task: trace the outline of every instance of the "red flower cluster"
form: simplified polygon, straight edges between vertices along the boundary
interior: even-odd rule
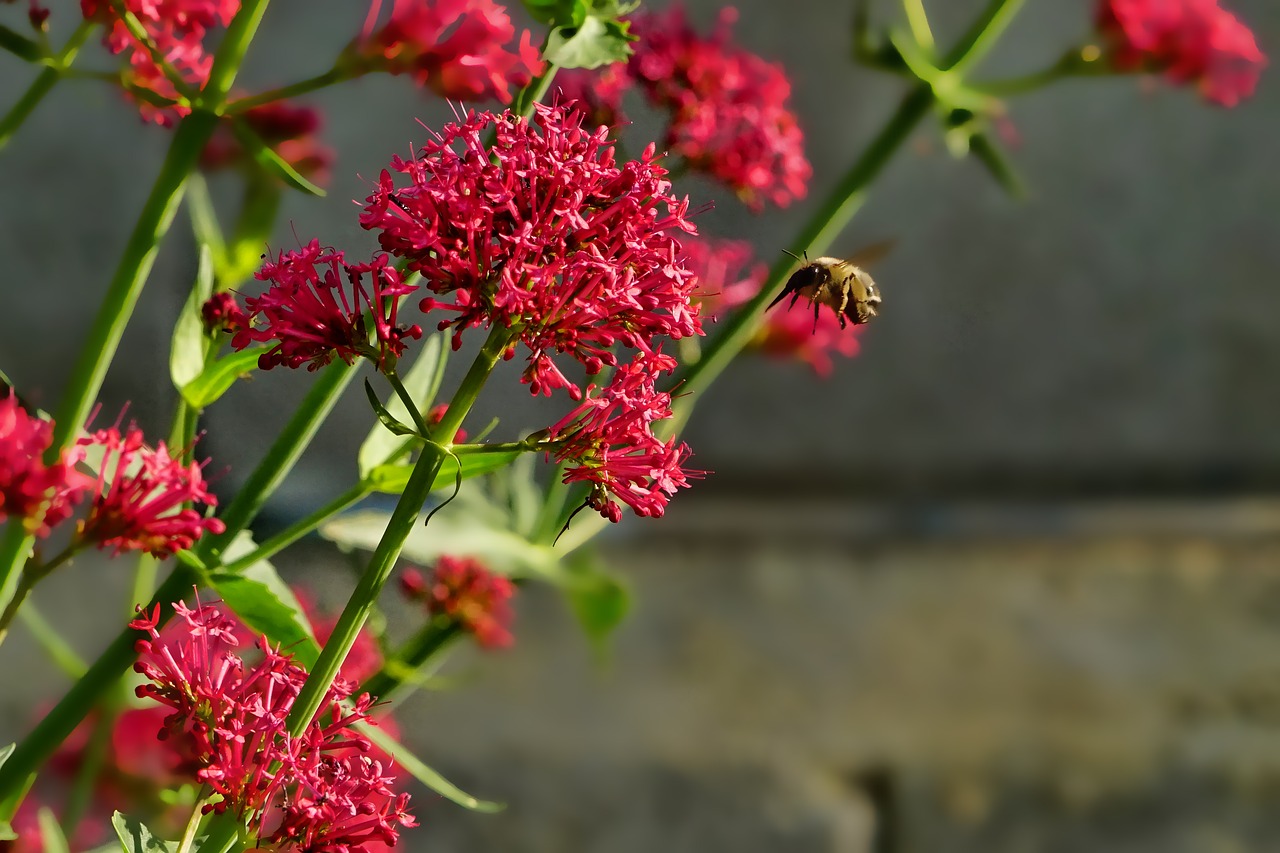
[[[207,81],[213,58],[205,53],[204,40],[210,29],[218,25],[227,26],[240,8],[240,0],[124,0],[124,5],[141,23],[158,51],[187,83],[198,90]],[[133,37],[108,0],[80,0],[84,18],[102,21],[109,27],[103,42],[113,54],[128,53],[130,84],[154,92],[164,98],[175,99],[180,95],[143,44]],[[189,114],[189,109],[179,106],[161,108],[143,101],[138,101],[143,117],[167,127],[177,118]]]
[[[811,311],[774,310],[766,314],[762,325],[751,345],[772,356],[797,359],[809,363],[817,374],[824,377],[832,373],[834,354],[852,358],[859,350],[859,336],[864,326],[850,325],[843,329],[835,312],[822,311],[815,324]],[[704,312],[716,320],[756,296],[765,282],[768,270],[763,263],[754,262],[751,246],[745,241],[697,239],[683,241],[685,263],[698,275]]]
[[[1101,0],[1097,12],[1098,27],[1110,43],[1112,61],[1123,70],[1143,69],[1163,72],[1174,82],[1196,84],[1206,99],[1229,108],[1252,94],[1266,61],[1249,28],[1218,4],[1218,0]]]
[[[423,330],[418,326],[398,326],[397,320],[400,298],[414,291],[416,287],[405,282],[383,254],[368,263],[346,264],[343,252],[322,246],[314,239],[300,251],[281,252],[274,263],[268,261],[254,277],[271,284],[263,295],[246,299],[249,318],[236,331],[231,345],[239,351],[256,342],[275,344],[259,358],[259,367],[265,371],[281,364],[294,369],[305,364],[311,372],[328,364],[335,355],[350,364],[360,355],[371,357],[382,368],[392,363],[403,353],[406,339],[419,339]],[[376,345],[371,344],[365,315],[366,308],[372,315]],[[371,279],[367,289],[363,281],[366,275]]]
[[[133,425],[123,433],[113,426],[80,440],[81,447],[103,456],[88,516],[78,524],[81,541],[96,543],[99,548],[113,547],[116,555],[128,551],[145,551],[159,559],[190,548],[205,532],[221,533],[226,527],[219,519],[205,517],[200,511],[184,505],[195,502],[215,507],[217,498],[207,490],[199,463],[186,464],[171,455],[162,441],[153,449],[145,445],[142,432]]]
[[[201,315],[205,330],[211,333],[224,332],[234,333],[244,326],[247,321],[247,316],[232,294],[228,292],[221,292],[215,294],[201,306]]]
[[[509,579],[491,572],[476,559],[442,556],[437,562],[429,582],[418,570],[410,568],[403,571],[400,578],[401,590],[412,600],[423,602],[432,615],[446,617],[474,636],[478,644],[485,648],[509,647],[514,640],[509,627],[513,617],[509,602],[516,589]]]
[[[396,74],[410,74],[419,86],[427,86],[445,98],[460,100],[497,99],[504,103],[510,101],[512,89],[526,86],[544,67],[528,30],[523,31],[516,46],[508,48],[516,32],[505,9],[491,0],[394,0],[388,21],[375,31],[382,0],[374,0],[365,28],[365,34],[351,49],[367,65]]]
[[[633,362],[618,367],[608,385],[598,390],[591,385],[584,401],[548,431],[548,439],[554,446],[548,452],[557,462],[569,464],[564,476],[564,483],[585,482],[593,486],[586,504],[614,523],[620,521],[622,509],[610,496],[623,500],[641,517],[662,516],[669,498],[680,488],[689,486],[688,479],[703,473],[682,469],[690,453],[688,446],[673,439],[663,442],[651,431],[654,422],[671,417],[670,394],[657,392],[654,381],[661,372],[673,370],[677,362],[666,355],[639,353]]]
[[[331,710],[315,719],[300,738],[289,738],[285,723],[308,673],[262,639],[262,661],[250,668],[234,651],[238,645],[233,622],[215,607],[186,608],[180,601],[174,608],[181,621],[163,637],[158,630],[158,612],[135,619],[129,626],[149,635],[136,643],[139,659],[134,668],[151,682],[137,687],[138,696],[153,698],[170,709],[159,735],[163,739],[178,739],[187,744],[196,766],[195,778],[223,797],[205,807],[206,812],[231,812],[247,822],[264,847],[291,845],[317,853],[360,853],[380,844],[395,845],[399,828],[416,825],[407,810],[408,794],[396,794],[383,763],[369,754],[373,746],[350,727],[357,721],[367,721],[372,700],[364,694],[346,711],[342,703],[350,697],[351,683],[338,679],[325,699]]]
[[[649,101],[670,114],[664,143],[670,153],[683,157],[690,167],[705,173],[729,186],[752,208],[758,210],[767,202],[783,207],[804,196],[813,171],[803,152],[803,134],[789,105],[790,84],[782,67],[732,44],[730,30],[738,15],[733,8],[722,9],[718,29],[707,38],[697,33],[688,22],[682,7],[675,5],[662,12],[642,14],[632,20],[632,31],[640,38],[624,74],[643,88]],[[593,116],[616,117],[626,83],[614,66],[597,76],[576,72],[557,79],[568,96],[584,97]]]
[[[323,123],[322,115],[318,110],[281,101],[276,101],[247,110],[240,117],[255,133],[298,173],[317,183],[327,183],[334,156],[333,151],[318,141],[317,134]],[[223,122],[202,151],[200,159],[201,168],[210,171],[236,166],[247,166],[254,161],[232,132],[227,122]]]
[[[41,459],[52,443],[53,424],[27,413],[14,395],[0,397],[0,524],[10,518],[20,519],[30,534],[47,538],[52,528],[68,518],[93,481],[76,470],[75,466],[85,455],[79,448],[64,451],[57,462],[47,466]]]
[[[580,111],[537,105],[537,125],[513,115],[473,114],[446,127],[409,160],[393,159],[392,169],[408,177],[408,186],[399,188],[385,169],[360,218],[363,227],[378,231],[382,249],[409,262],[436,293],[453,295],[452,305],[424,299],[422,309],[443,308],[459,314],[439,327],[455,327],[455,348],[464,328],[493,324],[511,329],[531,352],[524,378],[535,394],[566,387],[576,400],[582,393],[552,361],[553,352],[573,356],[592,374],[618,361],[612,349],[617,344],[652,353],[656,338],[702,334],[696,307],[690,303],[696,280],[679,262],[679,243],[673,234],[696,230],[687,218],[688,199],[676,199],[651,147],[637,160],[618,165],[605,129],[585,131]],[[487,150],[483,137],[491,130],[497,141]]]

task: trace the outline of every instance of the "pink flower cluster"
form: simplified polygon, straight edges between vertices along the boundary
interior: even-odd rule
[[[509,579],[491,572],[480,561],[470,558],[459,558],[445,555],[439,558],[429,580],[417,569],[405,569],[400,576],[400,588],[409,599],[424,603],[430,614],[449,619],[465,631],[474,635],[478,644],[485,648],[510,647],[514,639],[509,627],[513,617],[509,602],[516,589]]]
[[[774,310],[766,314],[761,327],[751,346],[773,356],[807,362],[819,376],[828,376],[834,367],[833,356],[853,357],[859,350],[859,335],[866,326],[850,325],[843,329],[834,312],[822,311],[815,324],[811,311]],[[703,310],[715,321],[756,296],[765,282],[767,270],[764,264],[754,261],[752,247],[744,241],[699,238],[683,241],[684,261],[699,277]]]
[[[643,517],[661,517],[671,495],[702,473],[683,469],[691,450],[673,438],[664,442],[653,433],[653,423],[671,417],[670,394],[656,391],[655,380],[661,373],[673,370],[677,362],[666,355],[639,353],[631,363],[619,366],[604,388],[589,387],[585,400],[549,430],[550,456],[567,466],[564,478],[565,483],[583,482],[592,486],[586,504],[614,523],[620,521],[622,509],[612,498],[618,498]]]
[[[688,199],[676,199],[651,147],[638,160],[617,164],[605,129],[585,130],[580,111],[537,105],[537,125],[511,114],[474,113],[446,127],[409,160],[393,159],[392,170],[408,178],[401,187],[385,169],[360,218],[363,227],[377,231],[382,249],[407,261],[437,294],[453,296],[453,303],[424,300],[422,310],[445,309],[458,314],[439,328],[455,327],[455,348],[464,329],[489,324],[510,328],[530,352],[524,378],[535,394],[565,387],[576,400],[582,394],[553,361],[553,353],[571,355],[591,374],[618,362],[612,348],[617,344],[651,353],[656,339],[702,334],[691,296],[697,282],[680,263],[678,234],[695,232],[687,217]],[[488,131],[496,137],[491,149],[484,145]]]
[[[179,551],[188,549],[205,533],[221,533],[226,527],[219,519],[206,517],[187,503],[217,504],[216,497],[208,491],[199,463],[186,464],[170,454],[163,441],[154,448],[145,446],[142,431],[130,426],[124,433],[112,426],[80,440],[80,445],[86,449],[95,448],[103,455],[89,514],[80,524],[80,537],[103,548],[113,547],[116,555],[128,551],[142,551],[158,558],[166,558]]]
[[[209,31],[217,25],[227,26],[240,8],[240,0],[125,0],[124,7],[139,20],[157,50],[188,84],[197,90],[205,84],[212,66],[212,57],[205,52],[204,41]],[[166,99],[176,99],[180,94],[144,45],[131,34],[108,0],[80,0],[84,18],[102,21],[109,27],[103,42],[113,54],[127,53],[130,66],[129,81],[131,85],[149,90]],[[159,107],[141,100],[139,104],[143,117],[165,126],[190,112],[185,106]]]
[[[31,534],[46,538],[53,528],[68,518],[92,481],[76,469],[76,464],[83,459],[84,451],[78,448],[64,451],[56,462],[46,465],[43,456],[52,443],[53,424],[26,412],[13,394],[0,398],[0,523],[12,518],[20,519]]]
[[[400,828],[416,825],[407,808],[408,794],[397,794],[385,763],[371,755],[372,744],[351,728],[357,721],[367,721],[372,700],[366,693],[346,707],[353,685],[339,678],[325,697],[329,710],[313,720],[301,737],[290,737],[285,723],[308,673],[289,658],[260,640],[261,661],[251,667],[234,651],[239,646],[232,620],[212,605],[190,609],[179,602],[174,611],[181,619],[162,636],[158,629],[158,611],[135,619],[130,626],[148,635],[136,644],[139,659],[134,669],[150,681],[136,689],[139,696],[154,699],[170,709],[158,736],[184,742],[196,768],[195,777],[223,798],[205,806],[206,812],[230,812],[246,822],[263,847],[292,847],[313,852],[359,853],[397,842]]]
[[[247,318],[240,321],[231,345],[239,351],[255,343],[273,343],[272,347],[259,357],[259,367],[265,371],[281,364],[294,369],[305,364],[311,372],[329,363],[335,355],[350,364],[359,356],[370,356],[381,368],[392,364],[403,353],[406,339],[418,339],[423,331],[418,325],[400,326],[397,321],[400,298],[414,291],[415,287],[405,282],[383,254],[366,263],[346,264],[344,254],[313,240],[301,250],[280,253],[275,262],[266,262],[255,278],[271,283],[263,295],[246,299]],[[365,312],[371,313],[376,344],[371,343]]]
[[[116,554],[128,551],[143,551],[161,558],[189,548],[206,532],[220,533],[225,526],[216,518],[207,518],[187,503],[216,504],[216,499],[207,489],[198,463],[185,464],[170,454],[163,441],[154,448],[146,446],[141,431],[132,426],[122,433],[116,426],[82,438],[53,464],[46,464],[42,458],[52,442],[52,424],[26,412],[13,396],[0,398],[0,521],[19,518],[32,534],[44,538],[73,515],[76,505],[91,495],[87,515],[78,522],[76,544],[113,548]],[[76,467],[88,458],[100,459],[97,477],[88,476]]]
[[[419,86],[426,86],[446,98],[458,100],[497,99],[506,104],[512,98],[512,89],[524,87],[544,68],[529,30],[522,31],[517,45],[508,48],[516,31],[505,9],[491,0],[393,0],[389,20],[377,28],[381,0],[375,0],[368,16],[364,36],[353,45],[354,52],[365,64],[396,74],[409,74]]]
[[[1120,69],[1161,71],[1174,82],[1195,84],[1209,101],[1229,108],[1252,95],[1266,61],[1249,28],[1218,4],[1218,0],[1100,0],[1096,15],[1099,28],[1109,43],[1112,61]]]
[[[664,143],[669,153],[681,156],[693,168],[731,187],[752,208],[758,210],[767,202],[783,207],[806,194],[812,170],[803,152],[803,134],[789,105],[791,87],[783,68],[733,44],[730,31],[738,13],[731,7],[722,10],[716,31],[704,37],[691,27],[681,6],[675,5],[663,11],[637,15],[632,21],[632,32],[640,38],[624,71],[613,65],[601,73],[572,72],[556,79],[568,97],[584,97],[594,117],[616,117],[627,82],[638,83],[651,103],[668,112],[669,122]]]

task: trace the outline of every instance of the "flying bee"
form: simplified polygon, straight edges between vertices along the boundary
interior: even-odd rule
[[[875,261],[888,252],[894,241],[883,241],[865,248],[849,259],[822,256],[812,262],[788,252],[793,257],[805,264],[791,275],[782,291],[765,310],[771,309],[788,296],[792,296],[788,311],[802,297],[808,300],[814,311],[814,326],[815,332],[822,305],[830,306],[839,319],[842,330],[850,322],[856,325],[866,323],[877,314],[877,307],[881,302],[881,296],[872,278],[861,266]]]

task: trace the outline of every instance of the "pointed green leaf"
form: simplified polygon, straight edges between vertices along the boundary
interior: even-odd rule
[[[174,853],[179,846],[176,842],[167,841],[158,837],[141,821],[117,811],[112,816],[112,823],[125,853]]]
[[[214,283],[214,269],[212,251],[208,245],[200,245],[198,268],[195,284],[181,310],[173,333],[170,356],[170,373],[176,389],[181,389],[199,376],[204,368],[211,342],[205,330],[201,310],[204,303],[212,296]]]
[[[969,153],[977,158],[1002,188],[1016,201],[1024,201],[1028,196],[1027,186],[1006,154],[991,138],[988,131],[972,134],[969,140]]]
[[[427,339],[412,366],[401,381],[424,414],[430,409],[442,383],[448,350],[444,334],[435,334]],[[416,437],[396,436],[379,423],[373,427],[359,449],[357,463],[361,479],[367,478],[374,468],[402,460],[419,442]],[[384,408],[400,422],[411,418],[399,396],[392,394]]]
[[[16,748],[16,743],[12,743],[4,747],[0,748],[0,766],[1,768],[11,755],[12,755]]]
[[[395,418],[381,402],[368,379],[364,379],[364,386],[366,395],[380,423],[385,429],[398,436],[417,435],[417,431],[413,428]]]
[[[314,665],[320,650],[311,627],[296,597],[269,561],[262,560],[235,574],[219,571],[209,573],[208,580],[230,609],[251,628],[292,653],[300,664],[309,669]],[[246,532],[236,537],[223,555],[225,561],[229,562],[254,550],[253,540]]]
[[[397,764],[409,772],[412,776],[430,789],[453,802],[470,810],[488,813],[500,812],[506,805],[481,800],[464,792],[418,758],[402,744],[379,727],[365,722],[359,722],[354,726],[357,730],[394,759]]]
[[[268,349],[264,346],[247,348],[218,358],[207,364],[198,376],[180,389],[183,397],[189,405],[198,410],[203,409],[217,400],[241,377],[251,373],[257,368],[259,356]]]
[[[323,189],[306,179],[264,142],[258,134],[241,118],[235,116],[231,123],[232,130],[239,141],[261,166],[279,178],[288,185],[315,196],[323,197],[327,194]]]
[[[224,276],[223,266],[226,262],[226,248],[214,206],[203,177],[197,172],[188,177],[185,195],[185,201],[196,241],[199,245],[209,247],[213,255],[215,278]]]
[[[70,853],[68,842],[55,814],[47,807],[41,807],[38,811],[37,816],[43,847],[43,853]]]
[[[602,569],[597,555],[584,548],[571,555],[565,575],[564,590],[569,604],[585,634],[594,644],[603,644],[622,622],[630,609],[630,594],[620,581]]]
[[[577,68],[592,69],[617,62],[625,61],[632,53],[630,42],[637,40],[629,32],[629,25],[625,22],[605,19],[589,14],[577,27],[558,26],[549,33],[543,55],[545,60],[562,68]]]

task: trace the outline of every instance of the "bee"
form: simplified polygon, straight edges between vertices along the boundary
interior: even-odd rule
[[[839,319],[842,330],[850,322],[857,325],[866,323],[877,314],[877,307],[881,302],[881,297],[873,279],[860,265],[873,262],[887,253],[892,246],[892,241],[882,241],[864,249],[848,259],[821,256],[812,262],[788,252],[793,257],[805,264],[791,275],[782,291],[770,304],[766,310],[771,309],[788,296],[792,296],[788,311],[802,297],[808,300],[814,311],[814,326],[815,332],[822,305],[829,306]]]

